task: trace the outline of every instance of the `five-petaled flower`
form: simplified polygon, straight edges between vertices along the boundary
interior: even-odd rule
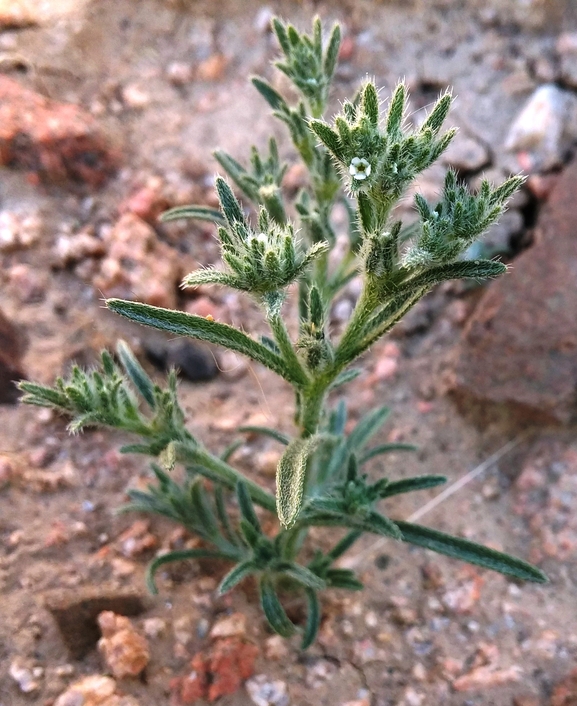
[[[369,162],[364,158],[354,157],[351,161],[349,168],[349,172],[352,177],[357,180],[364,180],[370,175],[371,171],[371,166]]]

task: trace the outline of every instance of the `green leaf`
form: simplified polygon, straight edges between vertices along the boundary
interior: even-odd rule
[[[334,73],[337,64],[340,44],[341,42],[341,30],[339,25],[335,24],[332,30],[324,59],[324,63],[323,67],[326,78],[330,80]]]
[[[302,585],[307,588],[317,590],[323,590],[326,586],[326,582],[316,574],[305,567],[292,562],[281,564],[278,568],[279,573],[288,576]]]
[[[187,336],[199,340],[203,340],[238,352],[266,366],[291,383],[298,383],[287,369],[283,360],[269,349],[234,327],[199,316],[120,299],[107,299],[106,306],[111,310],[135,322],[175,334]]]
[[[447,478],[440,475],[425,475],[416,477],[409,478],[389,483],[383,490],[380,496],[382,498],[390,497],[395,495],[436,487],[445,483]]]
[[[344,153],[340,139],[337,133],[332,130],[327,124],[322,121],[312,119],[309,123],[311,129],[320,140],[339,161],[344,162]]]
[[[363,464],[377,456],[388,453],[403,451],[417,451],[417,447],[413,445],[400,443],[385,443],[372,448],[368,450],[363,454],[360,455],[359,460],[359,464]]]
[[[350,434],[347,439],[347,445],[349,450],[353,451],[357,451],[363,448],[366,443],[376,434],[386,421],[390,413],[390,409],[385,406],[370,411],[359,421]]]
[[[251,80],[257,90],[273,110],[286,112],[288,113],[289,109],[283,97],[268,83],[258,77],[253,77]]]
[[[158,591],[154,581],[154,577],[159,568],[164,565],[170,563],[183,560],[204,558],[219,559],[226,559],[235,558],[223,552],[203,549],[187,549],[189,550],[174,551],[160,556],[154,559],[149,565],[146,572],[146,584],[148,589],[151,594],[156,595]]]
[[[421,287],[425,287],[430,288],[439,283],[455,279],[467,278],[476,279],[484,279],[498,276],[507,271],[507,266],[500,262],[492,260],[470,260],[431,267],[419,274],[403,282],[395,291],[395,295],[401,294],[410,290],[415,290]]]
[[[140,364],[126,343],[122,340],[117,343],[117,352],[124,370],[147,403],[152,409],[156,409],[156,403],[153,383]]]
[[[427,129],[431,129],[435,135],[438,133],[450,109],[453,100],[451,92],[447,92],[439,98],[430,114],[426,119],[421,127],[421,132]]]
[[[271,578],[266,574],[261,577],[260,586],[260,600],[263,611],[267,620],[275,632],[283,637],[287,638],[291,636],[295,633],[296,629],[288,617],[277,595]]]
[[[255,433],[270,437],[271,438],[288,447],[291,439],[281,432],[269,427],[253,425],[244,425],[237,429],[241,432]]]
[[[362,373],[362,369],[351,369],[339,374],[332,384],[330,385],[329,390],[333,390],[341,386],[350,382],[358,377]]]
[[[455,558],[523,580],[540,583],[546,583],[549,579],[540,569],[520,559],[475,543],[465,539],[450,535],[422,526],[402,521],[395,521],[401,532],[403,541]]]
[[[226,221],[218,210],[204,206],[196,205],[188,205],[175,207],[168,210],[161,214],[159,219],[162,223],[180,219],[194,219],[212,222],[222,226],[225,225]]]
[[[301,644],[301,649],[305,650],[312,645],[317,635],[321,621],[321,609],[319,600],[317,594],[314,590],[310,588],[306,590],[307,605],[308,609],[307,614],[307,620]]]
[[[362,535],[361,530],[356,530],[347,533],[326,556],[331,559],[329,560],[334,561],[344,554]]]
[[[387,118],[386,130],[388,134],[394,137],[396,135],[400,132],[403,118],[406,96],[406,88],[404,84],[400,83],[396,87],[390,102]]]
[[[222,580],[218,588],[219,595],[223,595],[228,592],[246,578],[257,571],[257,567],[253,561],[249,560],[240,563],[231,570]]]
[[[215,184],[219,199],[222,211],[227,221],[231,226],[237,223],[246,225],[246,221],[240,205],[228,183],[221,177],[217,177]]]
[[[352,571],[345,569],[333,568],[335,569],[329,569],[326,573],[326,579],[329,586],[335,588],[340,588],[353,591],[362,590],[364,587],[362,583],[358,580]]]
[[[277,512],[281,525],[286,528],[293,525],[300,511],[302,505],[308,459],[320,441],[320,437],[316,435],[307,439],[296,439],[291,442],[280,460],[277,471]]]
[[[262,534],[262,530],[246,485],[243,481],[238,481],[236,491],[240,510],[242,517],[246,522],[253,526],[256,531],[260,534]]]
[[[379,101],[377,91],[374,83],[368,82],[365,86],[362,94],[361,105],[362,109],[369,120],[374,127],[378,127],[379,117]]]
[[[224,450],[220,455],[220,459],[227,463],[234,453],[245,443],[243,439],[237,439],[227,446]]]

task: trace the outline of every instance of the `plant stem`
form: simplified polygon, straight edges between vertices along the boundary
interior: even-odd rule
[[[310,386],[304,389],[302,395],[302,404],[300,418],[301,438],[306,438],[313,435],[317,432],[320,420],[327,389],[332,379],[329,382],[323,375],[312,382]]]
[[[276,514],[276,501],[274,496],[220,459],[198,445],[193,447],[180,443],[175,446],[177,454],[182,462],[196,465],[207,470],[206,476],[212,480],[216,480],[229,489],[235,489],[239,481],[245,484],[252,500],[262,507]],[[201,468],[198,473],[202,473]]]
[[[308,376],[303,366],[296,353],[280,311],[271,311],[271,307],[267,306],[267,320],[285,363],[295,381],[302,385],[308,383]]]

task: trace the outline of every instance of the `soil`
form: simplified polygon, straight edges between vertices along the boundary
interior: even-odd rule
[[[159,596],[146,596],[143,579],[147,562],[157,549],[182,546],[186,539],[169,523],[152,517],[149,528],[157,546],[134,555],[118,538],[138,517],[116,514],[128,487],[147,482],[148,471],[141,459],[116,452],[124,438],[97,430],[70,437],[64,420],[42,409],[0,405],[0,458],[11,467],[11,480],[0,489],[0,706],[50,704],[74,679],[107,671],[95,649],[80,659],[71,659],[45,600],[53,592],[105,585],[115,592],[132,590],[144,595],[145,612],[131,620],[140,630],[152,616],[166,621],[165,631],[150,641],[151,659],[143,679],[123,679],[121,688],[145,706],[169,703],[171,678],[187,673],[191,657],[209,644],[208,630],[219,617],[237,611],[248,615],[246,637],[261,649],[255,672],[285,683],[292,705],[317,704],[490,706],[548,702],[553,686],[571,671],[577,659],[577,544],[570,518],[577,499],[577,443],[573,428],[529,428],[502,409],[464,417],[443,393],[442,368],[479,293],[457,286],[436,290],[389,341],[378,344],[364,359],[364,374],[347,388],[352,420],[374,404],[389,404],[393,411],[382,438],[416,444],[418,453],[386,457],[386,472],[391,478],[438,472],[455,481],[515,438],[514,448],[425,516],[423,523],[480,541],[537,562],[551,579],[547,586],[520,585],[503,577],[401,545],[365,537],[344,561],[355,565],[367,587],[361,594],[326,594],[320,641],[303,655],[292,641],[279,657],[250,590],[217,599],[214,590],[222,567],[179,563],[159,577]],[[499,148],[516,113],[540,80],[535,74],[536,57],[547,59],[560,31],[577,30],[570,3],[320,3],[275,3],[265,7],[252,0],[214,2],[93,0],[36,27],[0,32],[0,48],[8,58],[0,68],[26,85],[55,100],[76,103],[95,115],[122,150],[124,167],[101,191],[88,191],[78,185],[36,185],[22,172],[2,169],[1,209],[19,214],[39,214],[43,236],[33,247],[2,255],[0,302],[3,312],[25,330],[29,345],[23,362],[27,377],[49,383],[75,360],[91,365],[100,349],[123,337],[141,351],[149,334],[116,318],[103,308],[101,294],[91,285],[95,262],[72,268],[55,267],[54,247],[60,234],[114,224],[119,203],[154,176],[177,191],[208,186],[217,166],[210,153],[217,146],[243,161],[250,144],[264,145],[272,131],[289,160],[295,159],[282,125],[276,123],[246,79],[253,74],[271,75],[269,64],[276,48],[266,29],[267,12],[278,12],[305,27],[314,13],[343,22],[352,43],[337,75],[334,106],[368,74],[388,93],[399,77],[407,77],[416,112],[450,83],[459,97],[451,119],[488,150],[490,169],[508,170]],[[207,384],[180,383],[191,430],[213,450],[224,449],[235,437],[234,427],[255,418],[290,433],[293,401],[287,387],[261,368],[240,365],[214,351],[223,373]],[[158,229],[158,238],[205,265],[217,259],[210,229],[189,225]],[[275,444],[252,438],[237,454],[234,461],[272,489],[269,462]],[[247,300],[216,291],[211,301],[235,323],[252,332],[264,330],[257,309]],[[16,657],[39,667],[36,690],[23,694],[8,672]],[[432,491],[405,497],[387,507],[392,517],[407,518],[436,494]],[[9,272],[21,264],[37,295],[27,297]],[[205,67],[199,77],[180,83],[174,63]],[[254,703],[244,688],[218,702],[238,706]],[[374,475],[384,472],[385,460],[372,465]]]

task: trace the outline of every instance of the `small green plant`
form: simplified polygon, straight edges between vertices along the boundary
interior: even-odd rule
[[[253,77],[254,86],[288,129],[296,150],[309,171],[309,186],[301,191],[290,209],[280,186],[285,170],[273,139],[266,157],[253,147],[248,169],[220,150],[214,155],[234,185],[259,212],[252,223],[225,178],[216,178],[220,210],[195,205],[171,209],[162,219],[197,218],[215,223],[224,266],[193,271],[183,282],[186,287],[217,283],[246,293],[259,302],[271,334],[258,340],[238,329],[212,319],[118,299],[107,300],[109,309],[143,325],[223,346],[267,367],[293,387],[295,394],[295,437],[264,427],[247,429],[270,437],[286,447],[278,465],[276,497],[228,464],[237,441],[219,456],[210,452],[187,430],[177,394],[175,373],[170,373],[166,389],[153,382],[124,343],[118,345],[116,361],[104,351],[100,371],[74,370],[68,380],[58,379],[53,389],[27,381],[20,384],[25,402],[55,408],[72,417],[71,431],[97,425],[133,433],[139,440],[121,451],[152,456],[154,480],[145,491],[133,489],[127,509],[160,514],[172,519],[203,540],[203,547],[158,556],[149,567],[148,584],[153,592],[155,571],[169,562],[202,557],[225,559],[234,564],[219,586],[223,594],[250,575],[258,581],[262,609],[271,627],[286,638],[297,631],[280,602],[285,590],[299,590],[309,607],[301,641],[304,649],[314,641],[320,622],[319,592],[328,587],[355,590],[363,588],[355,574],[334,564],[366,532],[413,544],[524,580],[544,583],[546,575],[528,563],[461,538],[389,517],[379,509],[380,501],[399,494],[430,488],[446,482],[443,476],[430,475],[394,480],[382,477],[373,482],[362,468],[370,459],[407,446],[369,443],[388,417],[384,406],[368,412],[347,435],[345,401],[332,406],[329,393],[357,377],[359,370],[349,366],[386,333],[436,284],[457,278],[485,279],[502,274],[507,268],[496,260],[462,260],[462,254],[500,215],[523,179],[515,176],[496,188],[484,181],[478,194],[471,194],[449,170],[439,203],[432,205],[416,195],[417,227],[404,228],[392,210],[416,176],[438,159],[455,134],[441,129],[451,104],[451,94],[442,94],[418,130],[405,125],[406,87],[398,84],[384,114],[374,82],[366,81],[330,124],[323,119],[340,44],[340,28],[335,25],[324,48],[320,19],[315,19],[311,37],[276,19],[272,23],[284,57],[276,65],[293,83],[301,98],[293,106],[265,80]],[[332,301],[354,276],[362,278],[362,291],[346,327],[337,341],[327,323]],[[338,203],[345,206],[349,217],[348,245],[339,262],[330,257],[337,239],[330,216]],[[343,528],[339,540],[327,553],[309,545],[306,534],[312,526]],[[282,308],[293,283],[298,293],[299,338],[291,340]],[[280,528],[274,537],[264,532],[254,505],[279,516]],[[172,471],[177,464],[184,468],[183,482]],[[296,215],[299,230],[291,224]]]

